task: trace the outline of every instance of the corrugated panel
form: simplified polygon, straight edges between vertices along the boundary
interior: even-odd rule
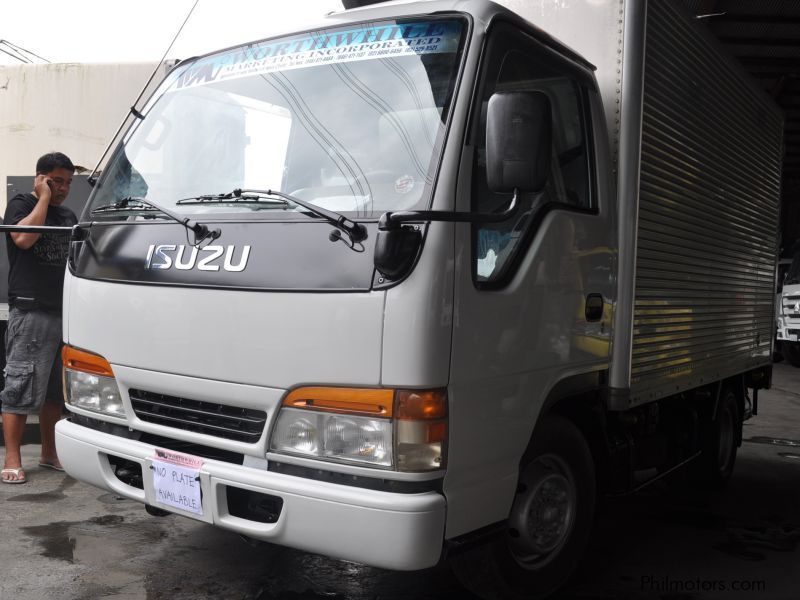
[[[769,361],[773,328],[773,279],[778,223],[783,119],[763,94],[751,86],[704,31],[702,35],[675,3],[655,0],[648,3],[641,167],[631,382],[634,404],[750,368]]]

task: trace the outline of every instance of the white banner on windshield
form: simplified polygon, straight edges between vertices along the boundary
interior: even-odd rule
[[[461,33],[461,22],[437,20],[433,21],[364,26],[360,28],[328,32],[318,31],[303,35],[244,46],[219,54],[199,59],[177,74],[177,78],[170,91],[174,91],[222,81],[281,71],[321,65],[380,59],[391,57],[457,52]]]

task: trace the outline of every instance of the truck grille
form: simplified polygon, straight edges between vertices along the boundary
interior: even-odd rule
[[[254,443],[260,439],[266,422],[266,412],[177,397],[134,389],[129,389],[129,395],[136,416],[143,421],[231,440]]]

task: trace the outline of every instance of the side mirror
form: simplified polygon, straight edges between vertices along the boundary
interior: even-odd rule
[[[377,270],[388,279],[393,280],[399,279],[407,273],[416,258],[421,246],[422,236],[420,228],[402,227],[398,226],[387,230],[379,231],[377,236],[374,257],[374,263]]]
[[[508,193],[518,189],[523,192],[537,192],[543,189],[548,179],[550,163],[552,138],[552,117],[550,100],[543,92],[502,92],[493,94],[489,100],[486,131],[487,177],[489,187],[493,192]]]

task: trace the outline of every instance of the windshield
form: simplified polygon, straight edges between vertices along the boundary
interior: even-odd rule
[[[786,285],[792,285],[800,283],[800,253],[796,253],[787,271],[784,279],[779,278],[779,285],[782,283]]]
[[[181,215],[203,214],[207,218],[279,218],[307,210],[292,203],[254,202],[232,197],[231,191],[240,188],[281,191],[326,209],[372,219],[387,211],[427,208],[460,61],[464,23],[461,19],[393,20],[319,31],[246,45],[188,62],[172,71],[116,151],[98,183],[87,211],[92,220],[157,217],[130,199],[148,200]],[[209,200],[208,195],[229,196]]]

